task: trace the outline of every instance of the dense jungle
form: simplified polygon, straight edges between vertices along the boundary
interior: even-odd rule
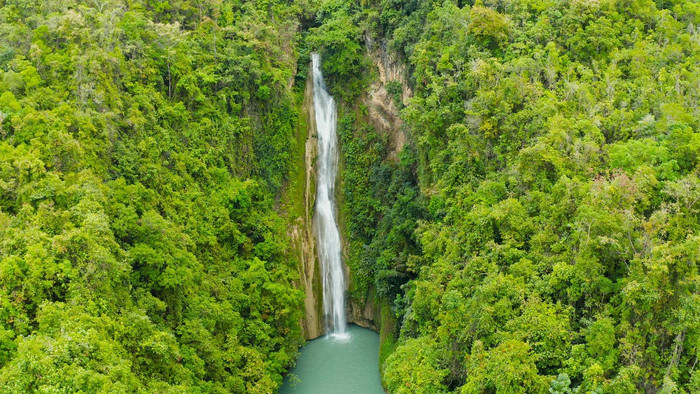
[[[347,320],[380,332],[379,367],[383,388],[390,393],[698,393],[700,385],[700,2],[685,0],[0,0],[0,393],[142,392],[147,393],[276,393],[307,340],[323,335],[323,308],[311,220],[315,185],[315,128],[309,105],[312,52],[321,55],[327,88],[337,102],[338,168],[337,213],[347,279]]]

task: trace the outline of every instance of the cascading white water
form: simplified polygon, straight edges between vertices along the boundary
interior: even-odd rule
[[[323,298],[326,332],[331,336],[342,338],[346,336],[345,285],[345,279],[342,265],[340,236],[335,216],[334,196],[338,157],[336,127],[337,118],[335,101],[331,95],[327,92],[321,68],[321,60],[319,54],[312,54],[313,100],[318,137],[318,160],[317,193],[315,207],[314,224],[318,240],[318,251],[321,268],[323,287]]]

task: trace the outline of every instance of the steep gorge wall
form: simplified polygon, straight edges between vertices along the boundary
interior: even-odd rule
[[[299,167],[294,187],[290,188],[291,200],[296,201],[290,226],[290,235],[295,253],[299,256],[298,265],[301,282],[299,287],[305,292],[304,302],[305,315],[301,323],[304,336],[307,340],[316,338],[324,334],[323,316],[322,283],[316,249],[316,240],[313,227],[313,217],[315,197],[315,185],[316,173],[315,162],[317,151],[315,116],[313,102],[313,84],[310,70],[306,82],[301,109],[299,127],[297,131],[297,141],[298,149],[296,153]]]
[[[300,288],[305,292],[305,317],[301,324],[306,339],[313,339],[324,334],[323,313],[323,295],[320,271],[316,248],[316,240],[313,228],[316,171],[315,164],[317,146],[315,118],[313,103],[313,84],[310,72],[307,77],[301,109],[298,145],[302,144],[301,137],[303,137],[303,152],[299,150],[298,155],[303,155],[303,174],[300,178],[297,193],[304,193],[297,204],[302,206],[292,224],[290,230],[291,237],[299,257]],[[405,70],[402,64],[390,56],[384,44],[372,41],[368,35],[365,39],[367,55],[371,60],[374,69],[371,74],[373,78],[367,91],[359,97],[359,105],[345,105],[341,111],[364,106],[367,110],[361,118],[361,122],[371,125],[376,131],[385,136],[387,156],[387,160],[398,160],[398,155],[406,144],[406,139],[395,94],[389,94],[389,85],[398,83],[401,88],[399,101],[403,102],[411,96],[412,92],[404,77]],[[348,298],[347,305],[348,321],[379,332],[394,326],[390,311],[390,305],[376,297],[372,289],[362,299]],[[348,245],[344,223],[352,219],[343,217],[340,211],[339,223],[343,240],[343,249],[344,260],[348,255]],[[345,266],[348,285],[352,286],[352,272]],[[342,159],[338,182],[342,185]],[[389,336],[384,332],[382,338]],[[340,194],[337,200],[342,201]]]
[[[365,37],[366,54],[371,61],[374,69],[371,74],[373,78],[366,93],[360,96],[360,106],[367,109],[366,115],[361,117],[361,121],[370,125],[381,135],[385,136],[387,156],[386,160],[396,161],[407,140],[395,95],[389,93],[389,84],[397,84],[400,88],[398,100],[401,106],[413,94],[405,78],[406,73],[404,65],[395,59],[387,50],[386,43],[373,40],[369,34]],[[349,322],[380,332],[382,336],[382,342],[388,335],[388,331],[393,330],[393,319],[390,313],[390,305],[384,300],[377,299],[374,289],[370,289],[363,299],[349,298],[347,305]],[[352,287],[352,273],[349,273],[349,282]],[[348,242],[344,242],[343,246],[347,248]],[[345,223],[349,218],[342,218]],[[349,255],[346,249],[345,255]]]
[[[370,86],[369,92],[363,99],[363,103],[368,109],[368,121],[377,131],[387,136],[389,158],[397,161],[397,155],[403,148],[406,142],[406,135],[402,127],[403,123],[400,117],[399,107],[397,108],[395,99],[389,91],[389,83],[398,84],[400,88],[399,100],[402,105],[413,93],[405,78],[406,72],[404,65],[390,55],[385,42],[374,41],[368,33],[365,40],[368,55],[374,67],[378,73],[377,77]]]

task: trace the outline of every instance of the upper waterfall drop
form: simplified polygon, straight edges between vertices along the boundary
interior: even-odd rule
[[[312,53],[313,101],[318,137],[318,161],[317,188],[314,219],[314,224],[318,241],[318,253],[320,262],[323,288],[323,300],[326,331],[329,335],[340,338],[346,337],[345,282],[345,277],[342,264],[341,241],[335,214],[335,184],[337,172],[338,156],[336,127],[337,121],[336,103],[331,95],[327,92],[321,68],[321,59],[317,53]]]

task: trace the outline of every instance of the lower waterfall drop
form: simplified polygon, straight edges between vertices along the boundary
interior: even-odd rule
[[[317,234],[318,252],[321,267],[324,313],[327,334],[332,337],[340,339],[347,338],[346,328],[345,291],[345,276],[342,264],[341,247],[341,241],[335,214],[335,185],[338,163],[338,153],[336,127],[337,121],[336,104],[332,96],[327,92],[321,68],[321,60],[318,54],[312,53],[313,101],[318,137],[318,164],[317,187],[314,220],[314,226]]]
[[[345,303],[346,278],[342,258],[341,240],[336,218],[334,201],[338,159],[338,144],[336,132],[336,104],[326,89],[321,68],[321,58],[316,54],[312,54],[313,109],[314,108],[318,142],[316,202],[313,223],[316,236],[323,290],[323,299],[326,335],[312,340],[300,349],[300,355],[295,365],[285,377],[279,394],[357,394],[384,394],[379,371],[379,335],[375,332],[347,322]]]

